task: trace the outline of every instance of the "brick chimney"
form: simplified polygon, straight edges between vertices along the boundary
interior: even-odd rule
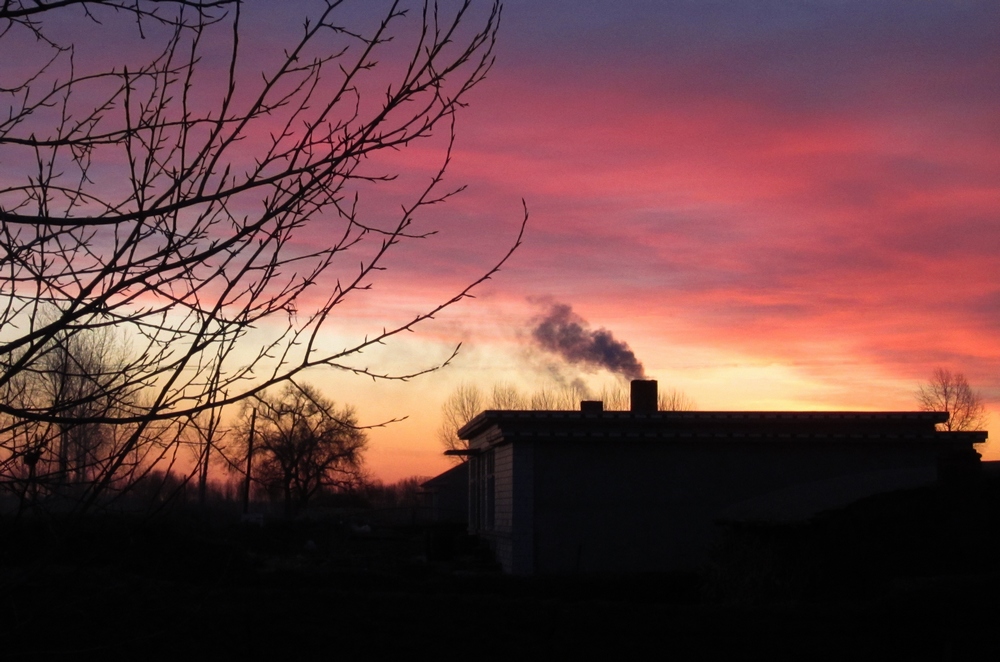
[[[580,403],[580,409],[582,413],[589,414],[593,414],[602,413],[604,409],[604,405],[603,401],[597,400],[598,401],[588,400],[582,400]]]
[[[630,399],[630,411],[638,413],[653,413],[657,411],[658,407],[658,396],[657,381],[653,380],[632,380],[631,384]]]

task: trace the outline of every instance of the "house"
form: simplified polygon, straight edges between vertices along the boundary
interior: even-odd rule
[[[987,432],[942,432],[935,425],[947,420],[947,412],[656,412],[656,381],[633,381],[631,411],[604,411],[601,402],[582,402],[580,411],[484,411],[458,431],[469,444],[469,530],[490,544],[504,570],[512,574],[669,571],[698,567],[718,538],[721,521],[786,521],[805,518],[874,494],[931,483],[940,478],[959,479],[980,467],[974,445],[986,440]]]
[[[428,514],[430,521],[437,523],[467,524],[468,518],[468,485],[469,481],[468,462],[463,462],[440,474],[422,483],[420,493],[423,507]]]

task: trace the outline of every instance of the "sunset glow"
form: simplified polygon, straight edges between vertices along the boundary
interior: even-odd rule
[[[1000,5],[990,2],[742,2],[511,0],[504,3],[495,65],[456,116],[456,139],[444,183],[463,192],[418,212],[411,232],[428,236],[399,244],[369,280],[337,306],[317,344],[326,351],[355,346],[384,329],[398,327],[457,295],[501,260],[516,239],[526,206],[530,216],[522,245],[502,269],[467,299],[387,342],[345,359],[345,366],[393,376],[421,371],[456,357],[442,370],[408,381],[380,380],[327,368],[302,376],[337,402],[355,405],[360,423],[371,425],[367,470],[385,481],[436,474],[450,465],[437,438],[441,404],[460,383],[509,383],[525,391],[582,379],[594,392],[622,378],[585,362],[573,366],[534,341],[531,328],[545,307],[563,303],[593,329],[604,329],[631,350],[649,378],[686,393],[702,409],[916,410],[915,390],[939,367],[963,373],[986,400],[993,426],[1000,421]],[[298,310],[329,298],[337,281],[355,277],[358,263],[382,245],[373,237],[440,170],[447,156],[447,129],[362,162],[365,175],[397,174],[391,181],[377,181],[359,213],[374,229],[298,301]],[[247,4],[243,10],[241,76],[259,76],[273,54],[297,37],[311,2]],[[357,104],[378,103],[394,73],[392,43]],[[291,244],[306,254],[332,225],[319,218],[293,236]],[[124,162],[96,163],[90,175],[121,187]],[[206,60],[201,89],[221,90],[228,72]],[[267,118],[245,142],[248,153],[271,140]],[[257,199],[246,195],[231,212],[259,214]],[[379,14],[360,3],[346,9],[363,22]],[[81,46],[79,66],[108,53]],[[8,170],[30,171],[35,157],[25,153]],[[247,337],[260,342],[278,331],[264,324]],[[998,444],[984,450],[988,459],[1000,459]],[[54,27],[70,35],[78,27],[67,22]]]
[[[462,354],[446,371],[411,386],[422,397],[406,402],[414,419],[377,432],[372,466],[388,478],[435,472],[447,464],[435,459],[434,410],[459,382],[538,384],[546,379],[537,353],[526,350],[527,326],[540,296],[567,303],[594,327],[606,327],[628,343],[653,378],[686,391],[702,409],[913,409],[915,389],[938,365],[964,372],[994,413],[1000,405],[1000,292],[995,279],[1000,270],[1000,114],[1000,11],[990,3],[666,3],[630,3],[626,9],[593,3],[506,3],[497,66],[458,123],[459,139],[450,178],[470,188],[441,212],[442,233],[429,255],[436,272],[461,273],[463,266],[488,260],[512,234],[521,196],[532,212],[526,243],[502,274],[470,300],[421,331],[425,342],[465,341]],[[611,375],[582,372],[594,385],[611,380]],[[406,291],[416,298],[423,292],[412,280]]]

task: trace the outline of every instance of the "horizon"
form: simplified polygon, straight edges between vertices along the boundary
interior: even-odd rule
[[[469,187],[441,217],[465,213],[487,227],[465,233],[448,225],[447,249],[461,266],[509,238],[522,196],[531,215],[524,244],[497,278],[421,333],[463,341],[463,351],[445,371],[413,386],[435,409],[458,384],[508,382],[528,391],[560,370],[562,380],[583,379],[593,390],[615,379],[610,373],[566,364],[527,339],[541,301],[568,305],[593,329],[606,329],[627,345],[661,387],[678,388],[704,410],[918,410],[915,393],[939,366],[963,373],[986,400],[992,426],[1000,403],[1000,352],[996,343],[1000,230],[1000,124],[995,111],[1000,98],[1000,8],[986,3],[756,3],[634,3],[613,9],[597,3],[549,3],[542,9],[525,2],[506,2],[495,66],[458,119],[458,136],[450,178]],[[424,474],[449,467],[436,444],[434,420],[413,397],[400,399],[416,420],[373,434],[373,463],[387,477],[402,478],[407,468],[391,456],[398,453]],[[987,441],[985,459],[1000,458]]]
[[[450,299],[488,272],[515,242],[526,209],[529,216],[521,247],[472,296],[378,346],[366,347],[335,368],[308,370],[301,379],[340,405],[353,405],[369,436],[365,467],[388,484],[412,476],[433,476],[452,466],[437,436],[443,402],[460,384],[508,384],[523,392],[572,385],[592,394],[634,375],[658,380],[661,390],[677,389],[704,411],[917,411],[916,391],[939,367],[964,374],[986,402],[991,427],[1000,421],[1000,288],[995,281],[1000,269],[1000,5],[984,2],[872,3],[693,2],[641,0],[613,7],[599,1],[504,2],[493,66],[466,96],[455,118],[456,136],[443,186],[461,193],[418,211],[411,231],[423,237],[394,246],[384,266],[335,309],[315,345],[324,353],[357,346],[384,328],[392,329]],[[380,229],[443,166],[450,138],[441,127],[431,137],[373,154],[363,171],[361,218]],[[147,25],[140,40],[134,18],[109,16],[103,26],[69,18],[48,22],[56,38],[79,39],[78,66],[109,66],[156,51],[163,26]],[[254,80],[299,33],[312,4],[297,1],[276,12],[262,4],[242,6],[240,80]],[[246,360],[290,323],[299,323],[378,249],[377,242],[358,245],[274,319],[249,328],[231,358]],[[415,37],[406,22],[359,94],[359,105],[376,104],[405,63],[395,59]],[[198,104],[212,108],[229,59],[223,44],[206,48]],[[311,250],[338,219],[330,214],[289,235],[290,252]],[[91,175],[117,195],[120,162],[97,160]],[[368,27],[377,13],[372,4],[346,7],[345,20]],[[273,128],[265,121],[242,146],[248,164]],[[29,71],[42,46],[26,42],[10,77]],[[416,372],[444,363],[449,365],[410,381],[372,379],[371,374]],[[25,156],[0,177],[5,185],[36,166]],[[123,45],[113,55],[95,35],[120,29]],[[240,198],[235,214],[256,214],[260,200]],[[475,3],[471,23],[484,22],[490,4]],[[1000,448],[987,441],[983,459],[1000,459]]]

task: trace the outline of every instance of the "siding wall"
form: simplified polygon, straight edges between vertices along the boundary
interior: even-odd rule
[[[512,531],[514,455],[513,446],[509,444],[495,448],[495,532],[508,534]]]
[[[505,572],[511,572],[512,560],[512,543],[511,536],[513,524],[513,491],[514,457],[513,446],[509,444],[495,448],[494,471],[495,480],[494,484],[495,524],[494,530],[490,532],[484,532],[483,536],[490,544],[497,558]]]
[[[533,444],[522,443],[509,445],[513,450],[514,459],[512,513],[513,525],[511,537],[511,550],[510,567],[504,566],[504,570],[512,574],[533,574],[535,570],[534,548],[535,544],[535,477],[534,462],[535,448]]]
[[[930,445],[882,444],[877,445],[701,444],[632,444],[618,449],[603,443],[578,442],[570,444],[536,444],[534,450],[533,568],[524,572],[548,573],[661,571],[698,567],[717,540],[716,520],[763,499],[773,508],[763,519],[781,518],[781,511],[809,499],[835,508],[871,494],[934,481],[937,449]],[[857,488],[852,492],[842,491],[845,486]],[[516,534],[520,534],[520,522],[515,522]]]
[[[495,426],[473,440],[473,447],[489,451],[476,457],[492,465],[492,497],[477,500],[490,511],[469,528],[491,547],[504,571],[510,574],[668,571],[698,567],[718,540],[717,520],[770,521],[807,518],[825,509],[841,507],[867,495],[934,482],[939,453],[955,451],[955,443],[915,443],[887,438],[869,443],[842,442],[798,443],[787,441],[734,441],[670,443],[623,438],[619,441],[586,439],[503,439]]]
[[[472,531],[488,544],[493,551],[504,572],[512,574],[532,574],[534,570],[534,497],[533,446],[529,444],[509,444],[494,447],[494,501],[495,525],[493,530]]]

